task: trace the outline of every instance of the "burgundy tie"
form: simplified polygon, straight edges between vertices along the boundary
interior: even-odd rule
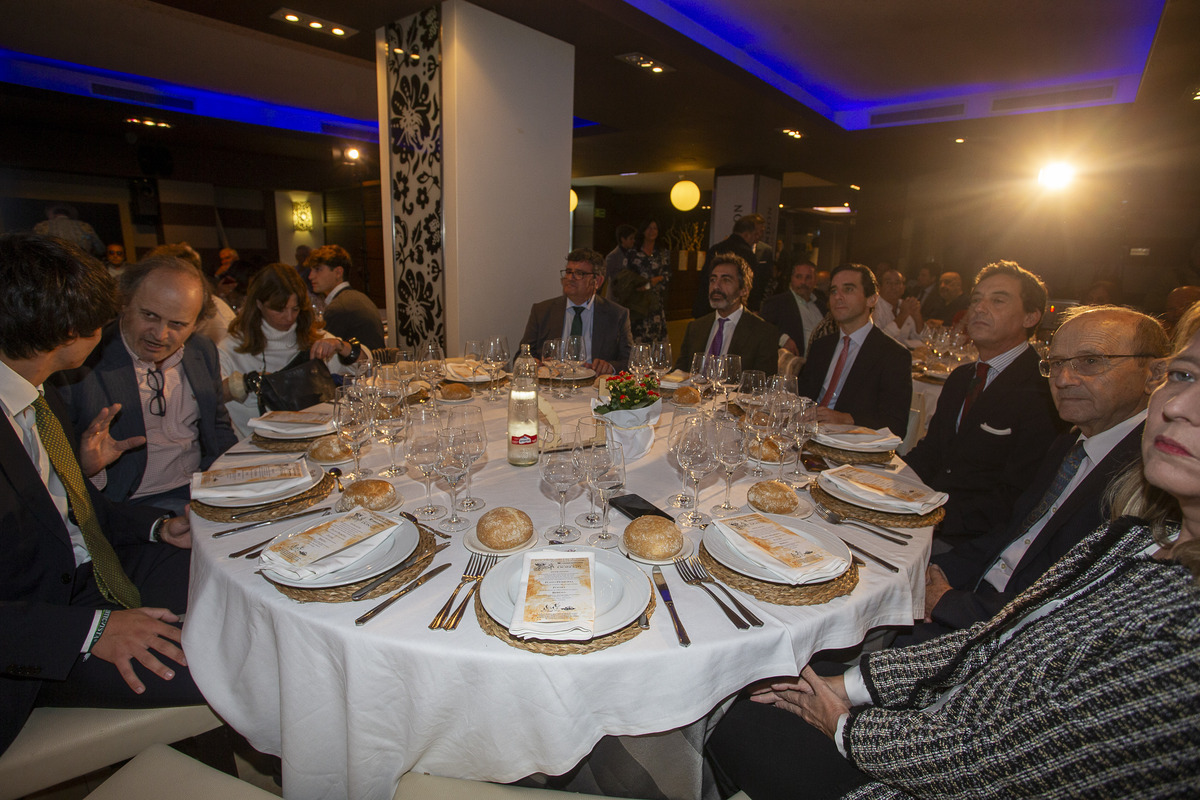
[[[979,396],[985,387],[988,370],[988,365],[983,362],[978,362],[976,366],[976,373],[969,384],[967,393],[964,400],[960,420],[966,417],[973,403]]]
[[[708,351],[708,355],[713,356],[721,355],[723,343],[723,329],[728,319],[722,318],[717,319],[718,329],[713,339]]]
[[[850,346],[850,337],[846,334],[843,338],[843,347],[828,386],[820,401],[819,405],[828,407],[834,396],[842,373],[846,363]]]

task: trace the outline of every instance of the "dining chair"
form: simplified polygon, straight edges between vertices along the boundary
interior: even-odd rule
[[[577,793],[531,787],[521,787],[477,781],[448,778],[413,772],[403,775],[392,800],[519,800],[523,798],[530,800],[576,800],[584,796]],[[751,800],[744,792],[739,792],[729,800]]]
[[[154,744],[118,770],[87,796],[88,800],[159,800],[167,794],[174,800],[267,800],[277,796],[251,784],[212,768],[163,744]]]

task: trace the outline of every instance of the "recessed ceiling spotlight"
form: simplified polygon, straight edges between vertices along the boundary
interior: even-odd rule
[[[792,138],[796,139],[800,139],[803,137],[803,133],[799,131],[794,129],[785,128],[780,130],[786,135]]]
[[[359,159],[360,155],[360,151],[356,148],[351,147],[345,150],[345,154],[346,158],[353,161]]]
[[[639,68],[648,70],[657,74],[676,71],[672,67],[658,60],[641,53],[635,52],[615,56],[618,60]]]
[[[832,214],[842,214],[851,213],[852,211],[847,205],[839,206],[813,207],[812,210],[823,213]]]
[[[131,117],[124,119],[128,124],[139,125],[147,127],[171,128],[172,124],[161,120],[142,117]]]
[[[965,138],[956,138],[953,142],[960,144],[965,142]]]
[[[857,185],[851,183],[848,187],[855,191],[860,191],[861,187]]]
[[[623,176],[633,176],[639,174],[636,172],[624,172],[626,173],[621,173],[618,175]]]
[[[396,46],[398,47],[393,47],[393,52],[397,54],[403,54],[404,52],[403,48]]]
[[[350,27],[308,14],[288,8],[280,8],[269,16],[272,19],[298,26],[303,26],[313,31],[323,33],[341,38],[345,38],[355,35],[358,31]]]

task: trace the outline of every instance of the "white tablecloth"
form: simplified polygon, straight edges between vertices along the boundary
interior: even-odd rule
[[[605,735],[643,734],[674,729],[696,721],[748,683],[771,676],[792,675],[818,650],[854,646],[874,626],[906,625],[923,615],[923,571],[929,552],[930,529],[922,529],[909,547],[896,546],[847,525],[837,533],[902,567],[898,576],[868,562],[852,595],[807,608],[775,606],[742,596],[766,626],[737,631],[701,589],[684,585],[672,567],[663,569],[693,646],[680,647],[661,601],[648,631],[621,645],[590,654],[554,657],[518,650],[482,633],[470,612],[456,632],[431,631],[426,627],[459,578],[468,555],[460,535],[434,562],[454,565],[364,627],[355,627],[352,620],[375,603],[303,604],[287,598],[255,572],[255,563],[227,555],[269,535],[269,527],[214,540],[210,534],[225,527],[193,516],[194,555],[184,644],[194,678],[214,709],[258,749],[282,756],[285,793],[288,798],[390,798],[401,774],[413,769],[437,775],[508,782],[535,772],[559,774],[573,767]],[[536,469],[508,465],[504,437],[506,406],[477,400],[484,410],[490,441],[487,456],[475,465],[474,492],[491,506],[514,505],[529,513],[539,531],[558,522],[557,504]],[[653,452],[629,466],[627,488],[661,506],[680,486],[679,473],[667,462],[665,438],[672,416],[664,412]],[[576,399],[552,401],[568,432],[587,408],[585,394]],[[700,506],[705,510],[721,501],[725,481],[715,473],[702,484]],[[411,510],[422,497],[423,486],[407,477],[394,480]],[[374,446],[363,462],[377,470],[386,463],[386,446]],[[581,488],[568,505],[569,520],[588,507]],[[750,480],[739,475],[733,498],[744,502]],[[626,519],[614,510],[611,522],[620,531]],[[447,495],[435,485],[435,497],[445,505]]]

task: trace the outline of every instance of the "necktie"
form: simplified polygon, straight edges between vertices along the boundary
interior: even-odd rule
[[[721,355],[724,340],[723,329],[728,319],[722,318],[718,318],[718,328],[716,333],[713,338],[708,351],[708,355],[712,356]]]
[[[582,336],[583,330],[582,314],[585,309],[581,306],[572,306],[572,310],[575,315],[571,323],[570,336]]]
[[[111,602],[130,608],[141,607],[140,593],[124,572],[110,542],[103,534],[85,486],[81,468],[69,444],[60,422],[51,410],[44,397],[39,395],[33,404],[39,437],[53,467],[66,489],[69,506],[83,535],[85,544],[92,559],[94,576],[102,595]]]
[[[1046,513],[1057,500],[1078,471],[1081,464],[1086,455],[1082,441],[1075,443],[1060,466],[1052,483],[1038,503],[1025,519],[1022,526],[1022,531],[1027,530]]]
[[[842,373],[846,364],[851,343],[848,335],[843,336],[843,347],[828,386],[819,403],[820,406],[829,407],[835,394]]]
[[[978,362],[976,366],[976,373],[969,384],[963,405],[960,420],[965,419],[972,404],[979,397],[985,386],[989,366],[983,362]]]

